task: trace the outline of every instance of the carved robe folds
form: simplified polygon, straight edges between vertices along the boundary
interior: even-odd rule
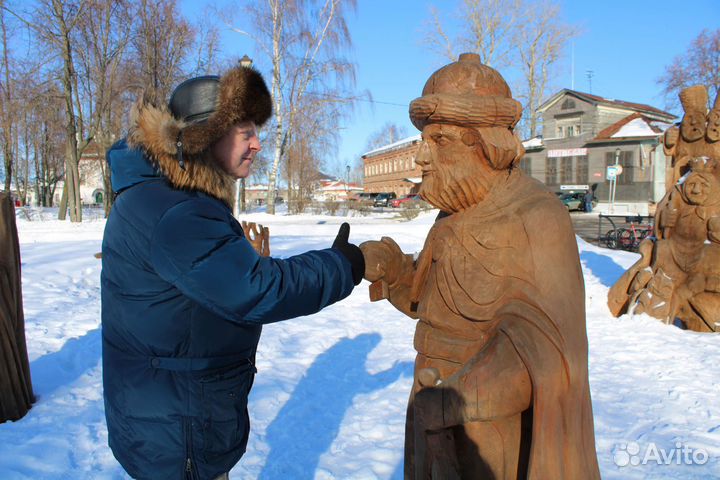
[[[400,310],[419,318],[414,341],[417,352],[415,378],[408,410],[406,442],[406,478],[490,478],[587,479],[598,478],[590,397],[588,383],[583,280],[570,221],[561,204],[538,183],[513,170],[506,183],[477,206],[437,220],[415,265],[396,249],[395,265],[402,265],[401,272],[387,287],[388,299]],[[369,242],[361,247],[371,263],[374,248],[387,249],[387,243]]]

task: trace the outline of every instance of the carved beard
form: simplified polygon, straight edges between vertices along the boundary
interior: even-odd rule
[[[420,194],[425,201],[445,212],[453,213],[462,211],[483,201],[490,188],[492,180],[497,172],[475,159],[471,159],[472,167],[468,168],[464,165],[447,165],[440,162],[434,162],[435,169],[423,176]]]

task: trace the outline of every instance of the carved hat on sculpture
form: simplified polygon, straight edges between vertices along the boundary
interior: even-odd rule
[[[443,67],[432,74],[423,88],[422,96],[412,101],[409,108],[409,114],[412,122],[421,132],[427,124],[447,124],[475,128],[481,137],[481,145],[487,158],[495,169],[505,169],[520,159],[524,152],[520,141],[513,133],[513,129],[522,116],[522,105],[512,98],[511,90],[500,74],[492,68],[482,64],[479,55],[472,53],[462,53],[457,61]]]
[[[521,104],[512,98],[511,90],[500,74],[495,70],[481,63],[479,55],[471,53],[460,54],[458,61],[445,66],[433,73],[424,86],[422,96],[410,103],[410,119],[420,131],[427,123],[448,123],[462,126],[483,127],[505,126],[512,129],[521,118],[522,108]]]

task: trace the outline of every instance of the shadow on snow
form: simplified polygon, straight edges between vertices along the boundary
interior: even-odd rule
[[[64,386],[69,385],[79,378],[87,371],[97,366],[101,358],[101,331],[99,327],[89,331],[81,337],[68,339],[59,351],[46,354],[30,363],[32,381],[34,392],[40,401],[47,398],[56,390]]]
[[[599,279],[602,284],[608,287],[612,287],[622,275],[625,271],[625,269],[616,263],[611,257],[587,251],[585,251],[580,254],[581,261],[584,262],[593,275]]]
[[[317,357],[295,389],[291,397],[267,429],[267,439],[270,449],[265,465],[258,478],[262,480],[291,478],[297,480],[314,478],[321,455],[327,451],[338,434],[345,413],[351,406],[355,396],[382,389],[396,381],[402,375],[412,376],[412,362],[397,363],[390,369],[373,375],[366,373],[365,364],[368,354],[380,343],[381,337],[378,333],[365,333],[351,339],[345,338]],[[366,428],[375,428],[374,424]]]

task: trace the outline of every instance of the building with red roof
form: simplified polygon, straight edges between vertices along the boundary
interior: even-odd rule
[[[617,176],[613,213],[637,212],[646,213],[650,204],[659,201],[665,193],[665,175],[670,159],[664,155],[662,144],[663,132],[677,120],[677,116],[649,105],[607,98],[564,88],[550,98],[537,109],[543,121],[543,136],[524,141],[526,154],[521,161],[521,169],[544,183],[553,191],[594,189],[602,210],[608,209],[611,182],[608,178],[608,167],[621,166],[622,173]]]

